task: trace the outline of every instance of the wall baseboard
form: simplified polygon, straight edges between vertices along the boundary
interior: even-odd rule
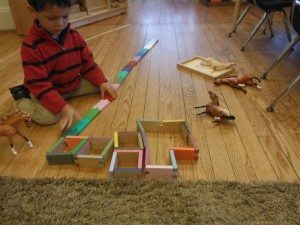
[[[11,30],[16,29],[15,26],[11,12],[9,7],[5,7],[0,8],[0,30]]]

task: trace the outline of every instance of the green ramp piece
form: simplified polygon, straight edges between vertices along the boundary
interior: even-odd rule
[[[92,109],[88,111],[87,115],[83,117],[83,118],[72,126],[68,131],[63,134],[63,136],[71,135],[75,136],[80,134],[84,129],[100,112],[100,110],[98,109]]]
[[[49,154],[58,148],[58,146],[63,144],[64,140],[64,138],[62,137],[60,138],[59,139],[54,145],[53,145],[48,149],[47,154]]]
[[[79,144],[79,145],[76,146],[76,147],[71,153],[73,156],[78,153],[79,150],[87,143],[87,139],[83,139]]]
[[[128,73],[127,71],[122,71],[124,70],[120,71],[117,75],[115,79],[115,83],[121,84],[126,77],[127,77]]]

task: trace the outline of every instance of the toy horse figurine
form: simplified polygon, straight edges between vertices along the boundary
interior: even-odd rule
[[[207,113],[211,115],[214,119],[213,123],[214,122],[217,122],[223,120],[233,120],[236,118],[232,115],[231,115],[229,111],[219,106],[219,102],[218,97],[217,95],[210,91],[209,90],[209,94],[211,99],[211,103],[201,106],[195,107],[196,109],[201,108],[206,108],[206,111],[197,114],[197,116],[202,114]]]
[[[7,115],[0,117],[0,136],[7,136],[8,140],[10,144],[12,153],[17,156],[17,153],[14,147],[13,143],[13,139],[16,134],[20,136],[25,140],[26,140],[30,148],[32,148],[33,144],[28,139],[19,129],[20,123],[24,121],[27,127],[31,125],[31,114],[25,112],[17,111],[17,112]]]
[[[230,69],[234,67],[235,65],[236,64],[232,62],[228,63],[225,63],[219,62],[212,58],[203,58],[202,63],[201,61],[201,65],[209,67],[214,71],[219,71],[227,69]]]
[[[261,88],[258,83],[262,81],[257,77],[252,76],[248,75],[238,75],[240,76],[224,77],[226,78],[216,79],[217,80],[213,83],[217,85],[223,84],[227,84],[232,87],[243,90],[245,94],[246,93],[248,92],[244,89],[245,85],[257,85],[255,86],[259,89],[261,89]]]

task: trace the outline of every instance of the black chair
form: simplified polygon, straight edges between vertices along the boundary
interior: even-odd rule
[[[249,4],[246,8],[242,13],[236,22],[235,22],[231,32],[230,32],[228,36],[231,37],[232,33],[235,33],[238,26],[242,21],[251,8],[254,6],[254,0],[247,0],[247,1]]]
[[[256,33],[264,22],[266,22],[270,28],[271,36],[275,36],[273,34],[271,20],[272,15],[276,12],[281,12],[282,17],[284,25],[287,35],[289,41],[291,41],[291,37],[287,21],[288,22],[286,14],[284,10],[284,8],[293,6],[292,5],[292,0],[254,0],[255,5],[256,5],[265,12],[263,16],[253,30],[241,49],[241,51],[244,51],[246,46],[251,40]]]
[[[291,23],[293,28],[297,34],[295,38],[292,41],[281,53],[272,63],[265,71],[261,77],[262,79],[266,79],[267,76],[270,71],[284,58],[288,55],[288,54],[298,42],[300,39],[300,1],[298,1],[296,0],[293,5],[291,12]]]
[[[300,39],[300,2],[299,0],[295,0],[291,13],[291,23],[294,29],[297,33],[297,35],[290,44],[272,64],[263,75],[263,78],[266,78],[267,72],[269,72],[274,66],[278,64],[279,61],[284,58],[287,54]],[[295,86],[300,82],[300,74],[297,75],[297,76],[285,89],[270,105],[270,106],[265,109],[271,113],[274,109],[275,105],[291,91],[292,91]]]

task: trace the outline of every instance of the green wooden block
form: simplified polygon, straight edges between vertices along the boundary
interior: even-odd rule
[[[100,113],[100,110],[97,108],[93,108],[89,110],[85,116],[86,117],[92,120]]]
[[[120,71],[117,75],[115,79],[115,83],[121,84],[125,79],[127,77],[128,73],[127,71],[122,71],[124,70]]]

